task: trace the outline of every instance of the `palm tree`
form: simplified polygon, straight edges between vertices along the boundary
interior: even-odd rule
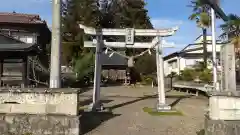
[[[240,48],[240,17],[236,15],[232,14],[228,15],[229,21],[224,24],[220,25],[221,28],[223,32],[220,36],[220,38],[227,38],[233,43],[235,47],[235,50],[238,54],[240,51],[239,52]]]
[[[211,25],[211,20],[210,9],[211,9],[209,5],[208,5],[202,0],[192,0],[190,5],[188,6],[191,7],[193,9],[193,13],[189,16],[189,19],[192,20],[196,21],[198,28],[199,26],[202,30],[203,40],[203,65],[205,69],[207,66],[207,59],[208,55],[207,48],[207,30]],[[219,0],[213,0],[218,4],[219,4]]]
[[[191,5],[188,6],[192,8],[193,8],[193,15],[192,13],[189,17],[190,20],[192,20],[196,21],[198,28],[199,26],[202,30],[203,40],[203,62],[204,60],[203,64],[205,69],[207,66],[207,54],[208,56],[207,51],[207,28],[209,28],[211,22],[210,21],[211,19],[209,15],[209,9],[207,5],[205,4],[200,0],[193,0],[192,2],[191,0]]]
[[[239,72],[240,68],[240,62],[239,64],[240,60],[240,17],[236,15],[232,14],[230,14],[229,16],[228,14],[229,21],[224,24],[220,25],[220,29],[221,28],[223,32],[220,36],[220,38],[225,39],[227,38],[232,44],[234,44],[235,51],[236,55],[236,59],[237,73],[237,80],[240,81],[238,80],[240,76]]]

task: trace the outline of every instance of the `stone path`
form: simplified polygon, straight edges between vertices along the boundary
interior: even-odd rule
[[[86,113],[81,116],[82,130],[84,135],[148,135],[146,134],[153,135],[201,135],[196,133],[202,129],[203,129],[204,119],[204,113],[208,102],[207,98],[201,96],[197,97],[183,98],[186,93],[171,92],[167,92],[168,97],[167,102],[169,105],[176,101],[176,105],[174,107],[183,112],[184,116],[152,116],[142,111],[143,107],[152,107],[156,104],[157,98],[151,96],[156,94],[156,88],[147,87],[139,88],[113,87],[108,87],[106,88],[102,88],[101,94],[105,107],[108,107],[112,109],[113,114],[105,113],[90,115]],[[92,101],[89,99],[92,91],[88,91],[80,95],[82,106]]]

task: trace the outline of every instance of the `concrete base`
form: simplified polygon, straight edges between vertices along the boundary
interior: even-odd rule
[[[212,120],[208,118],[210,117],[206,116],[205,119],[205,135],[240,135],[240,123],[239,119],[238,121],[232,121],[216,120]]]
[[[86,111],[103,111],[104,109],[104,107],[102,103],[94,103],[96,104],[92,103],[88,106],[88,110]]]
[[[34,135],[79,135],[80,133],[80,117],[78,116],[58,115],[42,115],[16,114],[0,114],[0,134],[3,135],[25,135],[29,134]]]
[[[167,112],[172,110],[171,106],[165,104],[165,105],[160,104],[158,105],[157,106],[157,111],[160,112]]]

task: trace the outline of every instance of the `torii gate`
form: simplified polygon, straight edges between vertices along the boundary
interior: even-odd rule
[[[121,48],[156,48],[156,59],[157,69],[158,91],[158,106],[157,108],[159,111],[164,110],[169,110],[172,108],[171,107],[167,105],[165,100],[164,79],[163,65],[162,49],[162,45],[160,37],[165,37],[172,36],[178,29],[178,27],[176,27],[168,29],[135,29],[131,28],[121,29],[96,29],[89,27],[83,26],[85,25],[80,24],[79,27],[84,30],[85,34],[94,35],[96,36],[96,40],[93,40],[93,45],[96,44],[95,68],[94,77],[93,101],[93,102],[91,106],[90,106],[92,110],[95,109],[102,109],[102,107],[100,103],[100,90],[101,72],[101,68],[102,64],[100,58],[101,60],[101,56],[103,45],[104,45],[108,47]],[[123,42],[109,42],[103,41],[102,36],[125,36],[125,43]],[[152,42],[148,43],[135,43],[134,40],[134,36],[142,36],[155,37]],[[84,43],[88,45],[92,43],[86,42]]]

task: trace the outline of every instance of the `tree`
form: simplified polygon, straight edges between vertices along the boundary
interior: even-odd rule
[[[224,24],[220,25],[220,29],[221,28],[223,33],[220,36],[220,38],[225,39],[227,38],[232,44],[234,44],[236,56],[236,63],[237,69],[238,73],[237,71],[238,80],[240,75],[239,73],[240,67],[239,69],[240,62],[239,64],[240,58],[240,17],[234,14],[230,14],[229,16],[228,14],[229,21]]]
[[[208,57],[207,46],[207,30],[211,25],[211,21],[210,6],[205,3],[204,0],[192,0],[190,5],[188,6],[191,7],[193,9],[193,13],[189,16],[189,19],[192,20],[196,21],[198,28],[199,26],[202,30],[203,40],[203,54],[204,68],[207,68],[207,61]],[[219,0],[213,0],[218,4],[219,4]],[[218,15],[217,16],[218,18]]]
[[[116,9],[117,11],[114,19],[115,21],[115,26],[121,28],[127,28],[146,29],[152,29],[153,27],[150,21],[150,19],[147,13],[149,12],[145,9],[145,2],[141,0],[120,0],[122,1],[118,1],[118,6]],[[144,74],[148,74],[152,73],[157,70],[156,69],[155,56],[154,57],[150,57],[146,55],[143,55],[136,60],[135,69],[134,73],[135,72],[141,73]],[[126,54],[130,56],[139,53],[143,51],[143,49],[126,49]],[[146,37],[137,37],[133,40],[135,40],[135,42],[148,42],[152,40],[152,38]],[[142,65],[143,63],[147,65],[144,69]],[[135,78],[140,78],[138,77],[132,77]],[[139,76],[136,74],[135,74],[135,75]],[[149,68],[152,67],[154,68]]]
[[[88,83],[93,79],[94,65],[93,66],[94,60],[94,54],[92,53],[88,53],[86,54],[80,58],[79,58],[75,60],[74,61],[75,65],[74,63],[74,70],[77,75],[77,79],[81,81],[79,82],[84,81],[81,83]]]
[[[220,38],[227,38],[233,43],[235,47],[235,51],[240,52],[239,50],[240,48],[240,17],[236,15],[232,14],[228,15],[229,21],[224,24],[220,25],[221,28],[223,33],[220,36]]]
[[[138,28],[152,28],[152,25],[148,16],[147,15],[147,10],[144,8],[145,4],[142,0],[126,0],[112,1],[112,7],[107,10],[109,11],[104,13],[99,11],[98,4],[96,0],[67,0],[66,4],[63,5],[63,44],[64,56],[66,63],[71,63],[74,67],[78,67],[75,65],[82,65],[80,64],[76,64],[80,62],[84,62],[87,66],[90,61],[80,60],[85,58],[84,56],[91,52],[92,50],[83,47],[83,43],[84,39],[88,39],[92,40],[94,37],[84,35],[83,31],[79,29],[78,23],[80,23],[96,28],[133,28],[131,27]],[[124,39],[121,37],[116,37],[104,36],[104,39],[110,41],[119,41]],[[139,38],[135,41],[143,41],[150,40],[149,38]],[[130,50],[129,52],[142,51],[140,48],[134,51]],[[76,69],[83,70],[85,66]]]
[[[95,0],[67,0],[62,6],[62,28],[63,52],[62,62],[63,64],[72,66],[74,71],[77,75],[77,81],[81,83],[82,84],[89,82],[89,80],[94,72],[92,68],[94,64],[94,58],[92,58],[93,54],[92,50],[88,48],[84,48],[84,41],[86,38],[90,39],[94,38],[90,36],[85,36],[83,30],[80,29],[79,26],[80,23],[93,27],[99,27],[100,21],[100,15],[101,15],[99,11]],[[76,79],[72,79],[72,80],[76,80]]]
[[[191,3],[190,7],[194,8],[193,9],[193,15],[192,13],[189,17],[190,20],[192,20],[196,21],[198,28],[199,26],[202,30],[203,40],[203,56],[204,66],[206,69],[207,65],[207,59],[208,55],[207,50],[207,28],[209,28],[211,21],[211,19],[209,15],[209,7],[200,0],[195,0],[191,1]]]
[[[62,22],[63,26],[63,37],[63,62],[67,64],[69,64],[72,60],[72,58],[76,58],[80,57],[82,53],[90,52],[89,51],[89,49],[84,48],[83,44],[84,38],[89,38],[91,37],[86,37],[83,32],[79,27],[79,23],[86,24],[89,26],[96,27],[99,23],[99,12],[95,0],[67,0],[64,6],[63,11],[64,9]]]

